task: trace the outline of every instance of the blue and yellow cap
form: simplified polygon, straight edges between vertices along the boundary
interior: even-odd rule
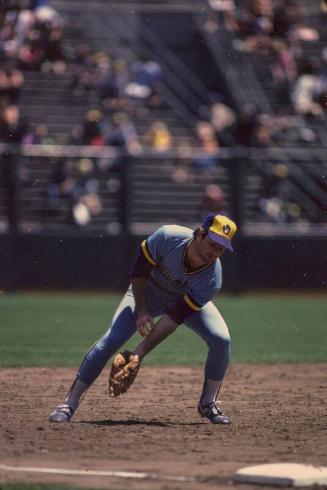
[[[235,223],[227,217],[222,215],[215,215],[214,213],[210,213],[205,219],[201,226],[208,231],[208,237],[213,241],[217,243],[227,249],[233,252],[233,248],[231,242],[231,240],[237,230],[237,227]]]

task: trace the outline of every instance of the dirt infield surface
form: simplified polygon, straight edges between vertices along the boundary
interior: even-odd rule
[[[320,466],[327,463],[326,406],[327,364],[290,364],[286,365],[232,365],[221,394],[224,410],[232,417],[232,426],[213,426],[197,416],[196,405],[202,383],[202,369],[185,367],[143,368],[129,393],[118,399],[108,399],[106,373],[103,373],[89,392],[71,423],[63,425],[50,424],[47,420],[48,413],[63,397],[76,371],[67,368],[53,369],[48,368],[0,369],[1,402],[0,433],[0,463],[9,465],[74,469],[139,471],[159,474],[194,477],[196,482],[181,483],[176,481],[124,479],[115,477],[46,475],[0,471],[0,482],[15,481],[59,482],[83,486],[116,489],[190,490],[229,489],[234,485],[229,478],[239,468],[253,464],[283,462],[307,463]],[[248,490],[252,486],[240,485]]]

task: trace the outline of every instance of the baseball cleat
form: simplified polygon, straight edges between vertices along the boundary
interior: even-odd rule
[[[57,406],[53,412],[49,415],[49,420],[50,422],[59,423],[66,423],[70,421],[75,411],[75,409],[71,406],[67,404],[62,404]]]
[[[218,402],[212,402],[204,406],[199,403],[198,406],[198,411],[201,416],[207,418],[211,423],[216,424],[226,424],[224,425],[230,424],[230,420],[228,416],[224,415],[224,414],[221,409],[217,403]]]

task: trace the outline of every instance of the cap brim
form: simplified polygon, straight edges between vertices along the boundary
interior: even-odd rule
[[[208,236],[211,240],[227,249],[232,252],[234,251],[231,243],[230,240],[227,239],[213,232],[209,231],[208,234]]]

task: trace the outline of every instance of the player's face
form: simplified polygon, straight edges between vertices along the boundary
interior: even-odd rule
[[[219,258],[224,252],[225,248],[213,241],[206,235],[206,236],[199,237],[200,239],[198,243],[197,251],[203,261],[207,263],[211,262]]]

